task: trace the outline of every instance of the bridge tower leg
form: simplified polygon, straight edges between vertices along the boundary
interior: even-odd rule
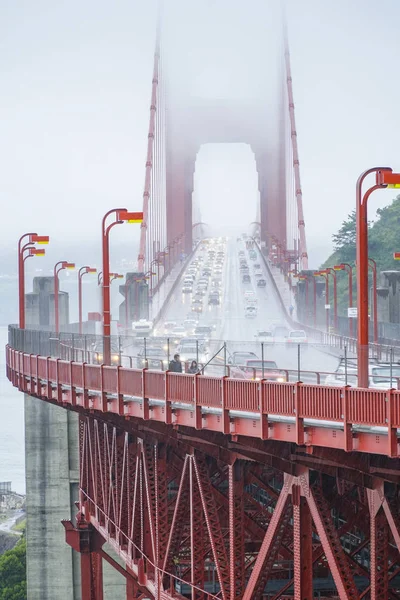
[[[77,522],[76,526],[70,521],[62,521],[66,534],[66,542],[76,551],[80,553],[81,557],[81,591],[83,600],[103,600],[103,579],[102,558],[101,553],[105,540],[100,534],[91,524],[86,522],[81,512],[77,516]]]

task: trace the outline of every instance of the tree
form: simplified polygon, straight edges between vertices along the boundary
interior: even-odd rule
[[[343,223],[337,234],[332,235],[335,253],[339,253],[344,257],[343,262],[347,262],[349,260],[354,260],[356,252],[356,211],[354,210]]]
[[[26,600],[26,539],[23,537],[12,550],[5,552],[0,558],[0,600]]]
[[[387,207],[377,210],[377,218],[375,222],[368,224],[368,255],[375,260],[377,264],[378,271],[393,270],[398,270],[400,265],[393,260],[393,253],[400,250],[400,195]],[[342,224],[338,232],[332,236],[334,247],[334,252],[320,268],[322,269],[343,263],[354,265],[356,258],[356,213],[354,209]],[[339,313],[346,315],[348,303],[347,275],[338,273],[338,299]],[[354,272],[353,285],[353,301],[356,302],[356,277]]]

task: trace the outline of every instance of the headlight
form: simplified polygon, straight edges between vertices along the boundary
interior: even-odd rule
[[[112,354],[112,362],[118,362],[119,360],[119,356],[118,354],[114,354],[113,356]]]
[[[145,364],[146,363],[146,359],[142,359],[142,364]]]
[[[168,345],[164,345],[163,347],[164,351],[167,351],[168,349]]]
[[[168,360],[164,359],[163,362],[164,365],[168,365]]]
[[[276,381],[279,382],[285,382],[285,378],[283,377],[278,377]]]
[[[97,360],[102,361],[103,359],[103,355],[102,353],[98,353],[96,354]]]
[[[188,359],[184,356],[179,357],[182,359],[180,360],[184,362]]]

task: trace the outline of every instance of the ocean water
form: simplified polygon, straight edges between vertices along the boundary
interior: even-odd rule
[[[7,327],[0,327],[0,481],[11,481],[13,490],[19,493],[25,493],[25,464],[24,441],[24,398],[23,394],[16,390],[6,378],[5,355],[5,346],[7,342]]]

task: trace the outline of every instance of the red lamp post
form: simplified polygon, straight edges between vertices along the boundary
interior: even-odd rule
[[[400,174],[394,173],[390,167],[374,167],[367,170],[361,174],[357,181],[356,188],[356,240],[357,298],[357,302],[358,332],[357,336],[358,354],[358,387],[368,387],[369,378],[368,374],[369,354],[368,348],[369,340],[368,317],[368,223],[367,206],[368,200],[373,191],[383,188],[390,187],[400,187]],[[375,184],[368,189],[363,195],[362,191],[365,178],[371,174],[375,174],[376,178]]]
[[[33,249],[34,244],[49,244],[49,236],[40,236],[36,233],[26,233],[19,238],[18,245],[18,269],[19,291],[19,325],[20,329],[25,329],[25,284],[24,251],[28,249]],[[28,256],[43,256],[45,253],[32,253]]]
[[[333,278],[333,285],[334,307],[334,327],[336,333],[338,330],[338,317],[337,296],[337,274],[335,269],[333,268],[327,268],[326,270],[328,274],[332,276]]]
[[[103,304],[103,349],[104,363],[108,366],[111,362],[111,342],[110,338],[111,326],[110,299],[110,277],[109,254],[109,238],[110,230],[116,225],[124,222],[133,223],[143,223],[143,212],[130,212],[124,208],[110,209],[104,216],[102,220],[102,262],[103,284],[102,288]],[[107,225],[107,220],[112,214],[116,219]]]
[[[55,264],[54,269],[54,301],[55,323],[55,332],[59,334],[59,280],[58,276],[59,272],[65,269],[73,270],[75,267],[75,263],[70,263],[66,261],[60,261]]]
[[[329,332],[329,323],[330,319],[329,317],[330,309],[326,307],[330,306],[329,297],[329,276],[328,271],[326,268],[325,270],[317,271],[314,275],[324,277],[325,281],[325,299],[326,321],[326,330],[328,334]]]
[[[313,273],[313,279],[312,277],[313,285],[313,315],[314,327],[316,330],[317,326],[317,287],[316,276],[315,278],[316,273]]]
[[[353,307],[353,268],[350,264],[346,263],[342,263],[333,267],[335,271],[345,271],[348,275],[348,307],[351,308]],[[350,317],[349,327],[349,331],[350,337],[353,337],[353,321]]]
[[[377,298],[377,267],[376,262],[373,258],[368,258],[368,265],[372,272],[373,278],[373,286],[372,284],[373,292],[373,333],[374,343],[377,344],[378,342],[378,321]]]
[[[78,303],[79,325],[79,334],[82,334],[82,276],[87,273],[97,273],[97,269],[88,266],[84,266],[79,269],[78,274]]]

